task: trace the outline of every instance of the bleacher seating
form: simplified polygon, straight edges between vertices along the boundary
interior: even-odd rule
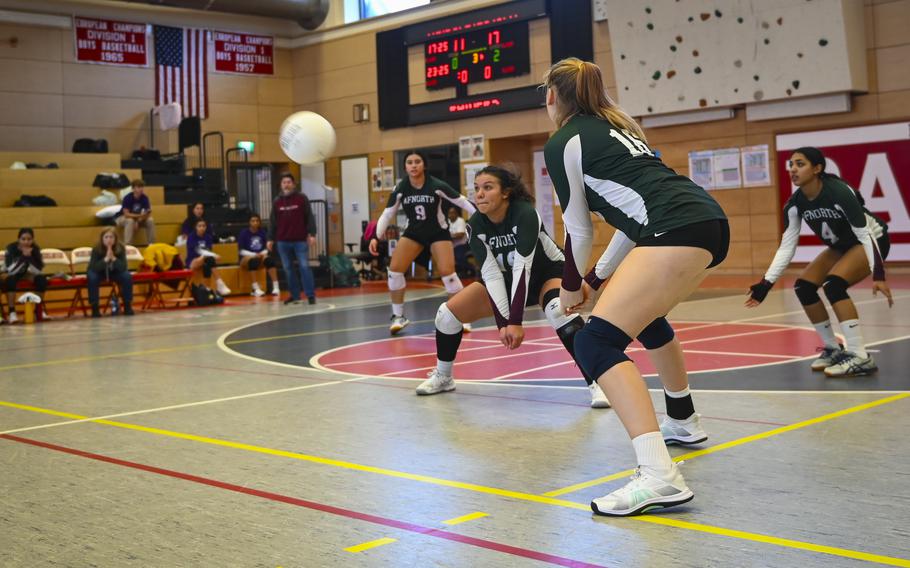
[[[94,215],[101,207],[91,203],[101,191],[91,185],[98,172],[122,172],[131,179],[142,176],[140,171],[121,168],[120,154],[83,154],[40,152],[0,152],[0,250],[9,243],[14,242],[21,227],[34,228],[37,243],[43,248],[47,275],[67,275],[50,279],[46,300],[50,306],[61,301],[69,305],[68,315],[86,308],[83,294],[86,283],[84,275],[90,249],[97,241],[104,224]],[[127,260],[136,284],[137,308],[162,307],[173,302],[175,296],[185,296],[189,271],[179,270],[162,273],[136,272],[142,263],[142,249],[128,246]],[[158,242],[175,242],[186,213],[186,205],[165,205],[163,188],[146,186],[145,191],[152,203]],[[241,292],[249,286],[238,286],[238,258],[236,244],[215,244],[214,251],[221,256],[219,263],[222,276],[235,291]],[[57,207],[12,207],[22,194],[33,195],[46,195],[56,201]],[[15,161],[40,164],[56,163],[59,168],[15,170],[7,169]],[[144,229],[136,234],[140,246],[144,246]],[[32,286],[23,280],[18,288],[26,290]],[[110,294],[109,290],[104,296],[104,305],[109,304]],[[181,259],[186,251],[180,248]],[[159,286],[163,282],[172,286]]]

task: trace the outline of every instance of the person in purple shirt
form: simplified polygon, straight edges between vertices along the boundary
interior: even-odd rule
[[[129,245],[133,244],[133,238],[136,231],[139,227],[144,227],[146,231],[147,243],[155,243],[155,226],[151,214],[151,205],[148,197],[144,193],[144,180],[136,179],[131,182],[133,192],[125,196],[122,202],[122,208],[116,219],[116,224],[124,229],[124,243]]]
[[[257,273],[261,270],[266,270],[272,282],[272,296],[280,296],[280,290],[277,275],[277,269],[273,258],[271,258],[267,247],[268,239],[266,232],[261,226],[261,217],[254,213],[249,220],[249,228],[241,231],[237,242],[241,268],[252,271],[252,290],[251,295],[258,297],[265,295],[259,284]]]
[[[184,265],[193,271],[193,282],[205,281],[210,282],[213,277],[215,281],[215,288],[221,296],[227,296],[232,293],[220,276],[219,272],[216,267],[216,262],[219,257],[213,250],[213,236],[207,232],[207,224],[205,220],[199,219],[195,226],[195,232],[188,236],[186,247],[187,253]]]
[[[297,190],[295,177],[290,172],[281,175],[281,193],[273,203],[273,220],[271,224],[270,239],[267,244],[269,251],[273,250],[275,241],[285,271],[287,275],[290,291],[290,297],[284,304],[296,304],[300,302],[300,283],[296,272],[293,267],[294,257],[298,263],[304,290],[310,304],[316,304],[314,279],[309,264],[309,246],[316,246],[316,224],[308,198]]]
[[[181,235],[184,241],[189,237],[189,235],[195,232],[195,225],[197,221],[201,219],[205,220],[205,205],[201,202],[195,202],[190,210],[188,215],[181,226]],[[214,236],[212,228],[207,221],[207,234]]]

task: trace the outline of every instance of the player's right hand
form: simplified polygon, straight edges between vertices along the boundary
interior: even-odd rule
[[[378,247],[378,240],[375,236],[370,240],[368,249],[370,253],[374,256],[379,256]]]
[[[773,283],[763,278],[761,281],[751,286],[750,290],[747,294],[748,298],[745,303],[745,306],[750,308],[758,306],[762,302],[763,302],[773,285]]]

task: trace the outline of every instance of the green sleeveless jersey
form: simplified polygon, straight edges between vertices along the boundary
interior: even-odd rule
[[[481,275],[494,308],[494,316],[500,328],[510,324],[521,325],[533,266],[537,269],[543,265],[539,262],[535,263],[535,255],[543,255],[545,261],[561,263],[564,259],[563,253],[547,233],[537,211],[531,203],[524,201],[510,203],[505,217],[501,223],[494,223],[478,210],[468,221],[467,229],[469,244],[481,271]]]

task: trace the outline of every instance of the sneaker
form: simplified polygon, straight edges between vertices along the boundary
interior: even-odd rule
[[[284,305],[299,304],[302,302],[299,299],[289,298],[288,299],[284,301]]]
[[[11,312],[8,319],[8,323],[10,324],[14,324],[18,322],[18,317],[16,312],[15,311],[11,311]]]
[[[410,321],[406,317],[402,316],[394,316],[394,314],[391,318],[392,323],[390,325],[389,329],[391,334],[395,335],[410,324]]]
[[[591,393],[591,408],[609,408],[610,404],[608,399],[597,383],[593,383],[588,386]]]
[[[706,441],[708,437],[705,431],[700,424],[700,415],[696,413],[685,420],[679,420],[666,416],[660,424],[660,430],[666,444],[680,444],[684,445],[697,444]]]
[[[251,291],[251,295],[255,297],[260,297],[265,295],[265,292],[259,288],[255,288]]]
[[[231,290],[223,281],[219,280],[216,284],[216,289],[219,295],[224,296],[228,296],[231,294]]]
[[[307,298],[308,304],[309,305],[314,305],[316,304],[316,300],[315,296],[311,296]]]
[[[647,468],[638,467],[628,483],[623,487],[603,497],[591,501],[591,508],[595,514],[610,516],[628,516],[642,514],[654,509],[670,507],[688,502],[694,497],[694,493],[688,488],[676,464],[674,464],[669,482],[653,473]]]
[[[99,306],[95,305],[91,305],[91,318],[100,318],[101,314]]]
[[[135,313],[131,305],[132,304],[125,304],[124,308],[123,313],[126,316],[133,316]]]
[[[272,292],[271,294],[274,296],[280,296],[280,288],[276,286],[277,287],[273,287]]]
[[[48,314],[47,310],[42,310],[41,319],[43,321],[50,321],[54,319]]]
[[[436,369],[427,374],[429,378],[420,384],[416,389],[417,395],[429,395],[456,390],[455,382],[453,377],[440,374]]]
[[[821,353],[811,364],[812,371],[823,371],[828,367],[834,364],[839,354],[843,351],[842,346],[832,347],[827,346],[817,349]]]
[[[840,352],[839,357],[834,361],[832,365],[824,369],[826,377],[849,377],[867,375],[877,371],[877,367],[871,356],[861,357],[851,352],[845,350]]]
[[[468,333],[472,332],[472,324],[470,323],[464,323],[463,326],[463,331],[464,333]]]

